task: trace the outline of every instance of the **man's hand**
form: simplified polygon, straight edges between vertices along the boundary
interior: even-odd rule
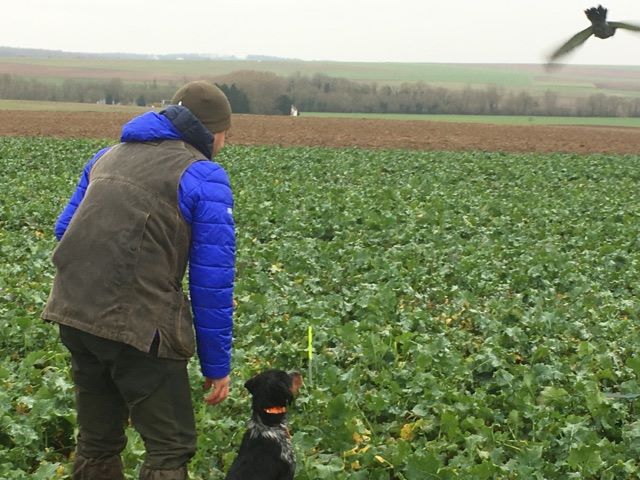
[[[206,391],[211,390],[209,394],[205,396],[205,401],[211,405],[215,405],[225,400],[229,394],[230,380],[230,376],[219,379],[205,378],[204,388]]]

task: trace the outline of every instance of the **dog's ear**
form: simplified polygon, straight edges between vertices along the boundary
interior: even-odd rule
[[[291,378],[292,381],[290,390],[292,394],[296,395],[303,382],[302,375],[298,372],[290,372],[289,374]]]
[[[253,396],[255,393],[258,381],[257,377],[254,377],[245,382],[244,386]]]

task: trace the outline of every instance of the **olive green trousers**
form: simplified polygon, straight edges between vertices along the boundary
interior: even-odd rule
[[[196,430],[187,371],[187,361],[164,359],[156,357],[157,343],[153,345],[150,352],[142,352],[128,345],[99,337],[64,325],[60,325],[60,338],[71,354],[72,373],[76,389],[78,431],[73,480],[118,480],[124,478],[120,454],[126,446],[125,428],[130,424],[137,430],[144,442],[146,454],[139,478],[146,480],[183,480],[187,478],[187,464],[196,451]]]

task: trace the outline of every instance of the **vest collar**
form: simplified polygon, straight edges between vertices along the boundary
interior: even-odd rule
[[[191,112],[187,107],[179,105],[172,105],[159,113],[168,118],[180,133],[183,140],[197,149],[209,159],[212,159],[212,154],[213,134],[207,130],[201,122]]]

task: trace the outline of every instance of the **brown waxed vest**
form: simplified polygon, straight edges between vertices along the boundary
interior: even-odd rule
[[[178,189],[181,176],[189,165],[203,158],[202,154],[184,142],[171,140],[150,143],[123,143],[112,148],[95,163],[90,173],[89,186],[66,231],[53,254],[53,262],[57,270],[49,298],[42,315],[44,319],[67,325],[95,335],[128,344],[142,351],[148,351],[157,332],[160,339],[158,357],[184,359],[194,355],[195,345],[190,303],[182,290],[182,280],[187,266],[190,243],[190,227],[179,212]]]

